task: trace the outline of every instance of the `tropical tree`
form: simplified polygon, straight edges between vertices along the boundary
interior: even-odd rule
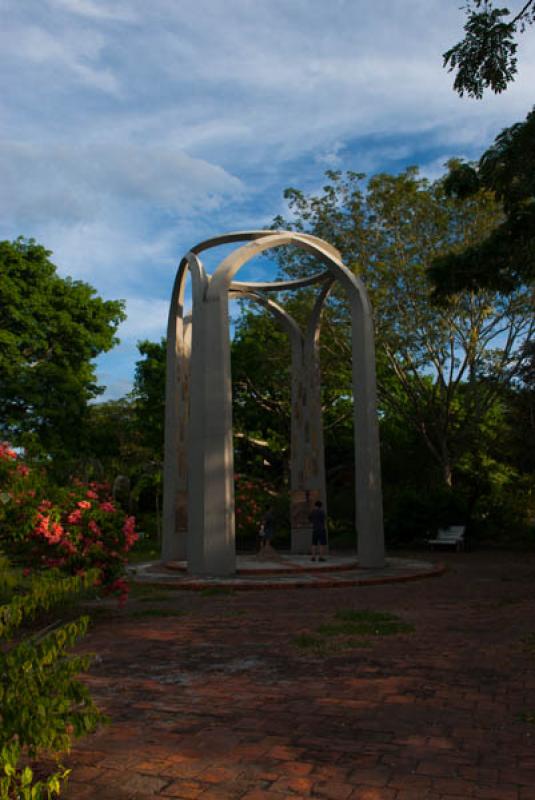
[[[103,301],[89,284],[59,276],[47,250],[33,240],[19,239],[13,242],[0,241],[0,436],[18,445],[62,458],[76,455],[82,446],[89,401],[98,396],[103,389],[97,386],[93,359],[101,353],[111,349],[118,340],[115,335],[118,325],[125,317],[122,301]]]
[[[480,286],[502,292],[514,291],[519,285],[532,284],[535,276],[535,110],[531,110],[525,121],[503,130],[496,138],[494,143],[482,156],[476,165],[455,161],[444,184],[447,195],[462,201],[475,196],[483,190],[490,191],[503,206],[504,217],[488,235],[461,251],[446,252],[435,260],[430,271],[436,286],[436,295],[443,296],[464,289],[477,290]]]
[[[284,192],[292,215],[291,223],[277,217],[275,226],[308,231],[329,240],[341,251],[344,261],[364,280],[371,297],[375,317],[378,369],[378,384],[381,412],[394,417],[419,434],[447,486],[454,482],[454,471],[466,449],[476,446],[483,421],[491,410],[503,384],[511,381],[521,363],[520,346],[530,335],[533,325],[529,292],[521,287],[506,296],[500,293],[467,291],[452,296],[442,307],[433,304],[427,267],[444,252],[458,252],[487,238],[503,219],[501,210],[491,192],[483,190],[467,198],[447,197],[442,179],[433,183],[420,177],[416,168],[410,168],[398,176],[376,175],[366,185],[361,174],[330,172],[322,194],[309,196],[293,188]],[[345,365],[347,377],[344,392],[349,393],[350,346],[348,308],[341,293],[334,293],[329,303],[322,335],[323,363]],[[281,268],[293,277],[318,268],[295,250],[281,255]]]

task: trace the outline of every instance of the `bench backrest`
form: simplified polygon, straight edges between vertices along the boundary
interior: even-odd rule
[[[443,529],[439,529],[437,533],[437,539],[445,541],[458,541],[463,539],[465,531],[465,526],[453,526]]]

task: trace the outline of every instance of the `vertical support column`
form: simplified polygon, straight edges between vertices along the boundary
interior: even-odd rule
[[[384,566],[384,544],[378,419],[377,414],[374,337],[371,310],[366,297],[352,292],[351,302],[352,318],[352,365],[354,409],[355,467],[355,493],[358,560],[361,567],[376,568]]]
[[[163,561],[186,559],[187,539],[187,434],[189,410],[189,372],[191,329],[191,318],[183,319],[182,312],[182,302],[184,271],[180,269],[171,302],[167,337],[164,469],[163,531],[161,556]]]
[[[226,291],[206,300],[206,292],[194,294],[190,400],[188,513],[188,570],[191,574],[224,576],[235,573],[235,546],[232,417],[229,334],[228,325],[228,298]]]
[[[304,349],[304,340],[301,336],[292,338],[292,364],[291,431],[291,476],[290,499],[291,537],[291,553],[306,553],[310,551],[311,540],[306,477],[306,460],[307,456],[306,431],[308,424],[307,392]]]
[[[292,520],[292,553],[310,553],[312,541],[312,530],[309,515],[316,501],[321,500],[327,514],[324,443],[321,398],[321,373],[319,344],[321,316],[323,305],[332,285],[331,279],[322,289],[314,305],[304,340],[302,365],[300,370],[302,389],[301,407],[303,416],[298,429],[302,441],[301,449],[297,451],[300,463],[297,487],[296,513]]]

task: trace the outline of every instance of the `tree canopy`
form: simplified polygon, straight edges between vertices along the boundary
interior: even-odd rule
[[[20,238],[14,242],[0,241],[0,436],[15,443],[50,454],[74,453],[80,448],[83,435],[82,421],[86,415],[89,402],[104,390],[97,386],[93,359],[101,353],[110,350],[118,340],[115,335],[119,323],[125,318],[123,301],[104,301],[89,284],[60,276],[49,258],[51,253],[31,239]]]
[[[535,110],[531,110],[525,121],[504,129],[496,138],[494,143],[482,156],[477,164],[454,162],[444,185],[447,194],[461,203],[483,190],[491,191],[503,207],[504,218],[485,238],[462,251],[446,253],[436,259],[431,269],[431,275],[438,295],[451,294],[463,289],[477,289],[481,287],[504,292],[511,292],[519,285],[532,283],[535,276]]]
[[[452,485],[467,453],[476,446],[503,386],[511,381],[522,365],[521,347],[533,327],[529,292],[521,287],[507,296],[490,291],[458,293],[440,307],[432,302],[428,270],[431,263],[446,252],[462,253],[468,247],[475,247],[492,235],[502,219],[501,209],[492,192],[483,188],[462,198],[448,196],[442,179],[432,183],[420,177],[414,167],[399,175],[375,175],[366,183],[362,174],[330,172],[322,194],[309,196],[296,189],[286,190],[293,221],[275,220],[275,227],[289,226],[321,236],[339,248],[346,264],[362,277],[369,291],[375,316],[380,407],[383,421],[398,420],[397,424],[413,430],[426,447],[445,484]],[[349,392],[350,348],[348,311],[342,295],[334,292],[327,307],[322,335],[324,363],[346,365],[345,393]],[[294,277],[315,268],[300,252],[288,251],[281,258],[281,268]],[[343,385],[338,382],[338,394],[344,394]]]
[[[472,97],[479,99],[483,96],[485,89],[489,88],[496,93],[502,93],[517,74],[517,46],[516,37],[535,21],[535,0],[524,1],[517,11],[512,12],[506,7],[495,8],[491,0],[468,0],[465,7],[466,19],[464,27],[465,35],[463,39],[443,54],[444,64],[450,72],[456,70],[454,88],[462,97],[465,93]]]

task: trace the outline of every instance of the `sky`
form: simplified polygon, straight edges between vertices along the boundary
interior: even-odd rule
[[[179,259],[196,243],[224,231],[267,228],[276,214],[288,215],[282,192],[288,185],[311,193],[321,189],[325,169],[397,172],[412,164],[434,180],[452,155],[475,160],[503,127],[524,119],[535,100],[535,30],[528,30],[519,42],[519,77],[502,96],[488,92],[481,101],[458,97],[451,88],[453,77],[442,68],[442,53],[461,38],[464,15],[457,0],[142,0],[0,0],[0,240],[31,236],[51,251],[60,274],[89,282],[104,299],[125,299],[128,317],[117,332],[122,343],[96,361],[105,400],[119,397],[131,390],[138,341],[164,336],[171,288]],[[248,274],[249,279],[269,278],[270,265],[265,260]]]

